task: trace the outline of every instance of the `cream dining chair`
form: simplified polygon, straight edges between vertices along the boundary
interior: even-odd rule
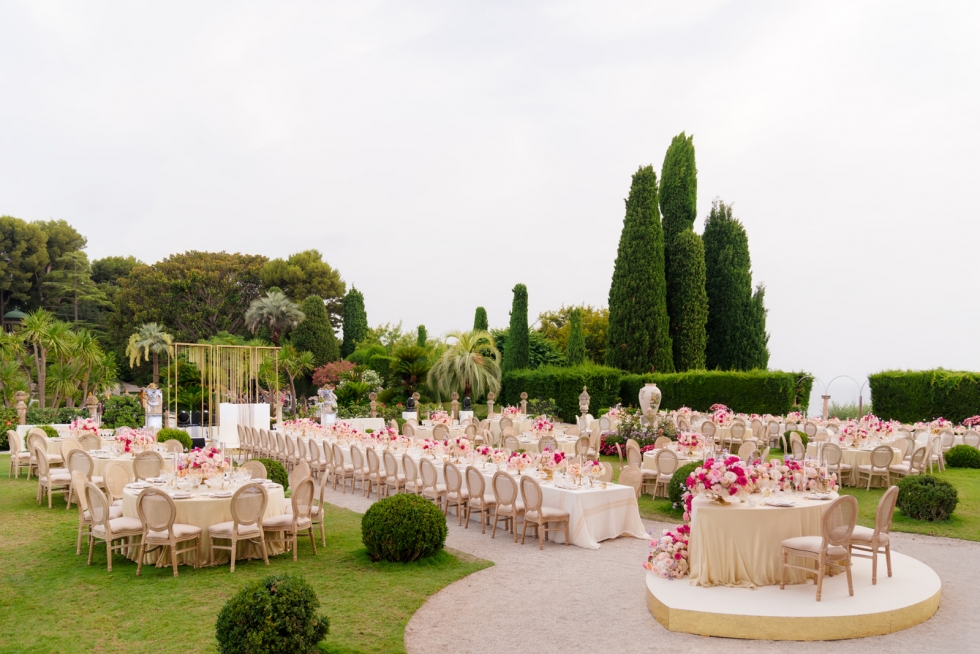
[[[871,485],[873,478],[880,478],[884,479],[886,484],[890,483],[889,469],[893,455],[893,451],[890,446],[884,445],[880,445],[872,450],[869,464],[861,464],[857,466],[857,482],[859,486],[863,478],[867,476],[867,486],[866,490],[870,490]]]
[[[640,469],[634,466],[625,466],[620,472],[618,482],[621,485],[629,486],[633,488],[637,498],[639,498],[641,489],[642,479],[642,474]]]
[[[262,479],[263,480],[268,479],[268,474],[265,466],[261,461],[254,459],[245,462],[240,468],[241,471],[248,471],[252,477],[249,478],[256,480]]]
[[[158,477],[163,469],[163,458],[160,453],[153,451],[145,451],[137,454],[133,461],[133,471],[137,481]]]
[[[194,552],[194,568],[200,567],[200,549],[202,529],[193,525],[176,523],[177,511],[174,500],[166,493],[159,489],[151,487],[143,490],[137,498],[137,511],[142,526],[142,530],[137,561],[137,576],[141,576],[144,558],[147,553],[159,548],[169,547],[173,576],[178,577],[178,555],[187,552]],[[180,543],[192,543],[193,546],[179,549]]]
[[[514,542],[517,543],[517,534],[516,523],[518,518],[524,515],[525,507],[523,503],[519,498],[519,492],[517,484],[513,477],[504,471],[498,471],[492,476],[491,485],[496,503],[491,538],[495,538],[496,529],[499,521],[503,518],[505,530],[509,525],[514,536]]]
[[[821,601],[822,587],[825,571],[830,567],[843,568],[846,572],[850,597],[854,594],[851,567],[851,542],[858,511],[858,500],[852,496],[844,495],[833,501],[827,508],[822,517],[822,535],[796,537],[782,540],[781,547],[780,590],[785,589],[785,573],[787,568],[799,569],[816,576],[816,601]],[[816,561],[816,569],[808,566],[789,563],[790,556]]]
[[[90,482],[85,482],[85,496],[92,522],[89,538],[88,565],[92,564],[95,543],[100,540],[106,544],[107,554],[107,571],[112,572],[112,552],[130,548],[134,546],[126,540],[131,537],[138,537],[142,535],[143,527],[139,519],[125,516],[115,518],[111,517],[109,501],[99,488]],[[117,540],[121,542],[117,545],[112,544]]]
[[[291,505],[291,512],[263,519],[261,525],[263,532],[281,533],[283,537],[266,537],[266,542],[282,542],[292,549],[294,562],[298,557],[298,537],[300,532],[304,531],[308,534],[313,550],[313,555],[317,554],[311,514],[315,492],[314,480],[309,475],[298,481],[297,486],[292,490],[290,499]]]
[[[465,471],[468,500],[465,509],[465,524],[464,528],[468,528],[471,514],[474,510],[478,513],[481,524],[481,534],[485,534],[485,528],[489,521],[491,515],[490,511],[496,507],[496,500],[492,494],[486,494],[486,482],[481,472],[473,466],[468,466]]]
[[[880,551],[884,550],[887,567],[887,576],[891,578],[892,574],[889,533],[898,496],[899,490],[898,486],[891,486],[880,499],[876,512],[874,529],[861,526],[854,527],[851,543],[851,555],[859,558],[872,558],[872,584],[876,586],[877,572],[877,559]],[[855,550],[863,553],[855,553]]]
[[[48,508],[52,508],[52,495],[55,490],[68,490],[71,483],[71,477],[68,469],[58,468],[53,469],[49,467],[47,454],[39,447],[35,447],[34,458],[37,464],[38,477],[37,498],[38,503],[41,504],[45,493],[47,494]]]
[[[268,495],[262,484],[246,484],[237,490],[232,498],[230,510],[233,520],[211,525],[208,530],[211,541],[211,565],[215,562],[214,550],[230,550],[230,572],[234,573],[237,550],[237,543],[241,540],[254,542],[261,547],[264,564],[269,565],[268,556],[263,528],[263,519],[268,501]],[[214,540],[230,540],[230,546],[217,545]]]
[[[438,483],[438,472],[435,466],[431,460],[427,458],[422,458],[419,464],[421,480],[422,480],[421,491],[421,497],[433,500],[441,509],[447,494],[447,485]]]
[[[31,466],[31,453],[25,450],[24,442],[20,434],[15,430],[7,430],[8,443],[11,454],[9,476],[19,478],[20,469],[27,469],[29,473]]]
[[[383,457],[385,472],[385,479],[384,492],[385,496],[390,496],[393,487],[396,495],[400,490],[404,490],[405,486],[406,478],[404,474],[399,472],[398,462],[394,454],[388,450],[383,451]]]
[[[539,550],[543,550],[543,542],[548,539],[548,532],[563,531],[565,547],[569,545],[569,528],[570,516],[569,512],[558,508],[543,506],[543,496],[539,481],[529,476],[523,476],[521,479],[520,490],[524,506],[524,517],[521,535],[521,546],[525,543],[526,532],[529,525],[533,526],[539,541]],[[558,525],[551,528],[552,523]]]
[[[454,505],[456,509],[458,526],[462,526],[462,516],[468,502],[469,496],[468,491],[463,488],[463,478],[457,466],[452,463],[446,463],[443,471],[446,489],[444,507],[444,513],[448,520],[448,510],[450,505]]]

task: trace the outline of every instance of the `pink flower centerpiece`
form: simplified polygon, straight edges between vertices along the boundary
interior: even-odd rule
[[[199,475],[205,479],[211,477],[222,474],[231,466],[218,449],[214,447],[196,448],[178,458],[178,474],[182,477],[194,475]]]
[[[516,419],[520,414],[520,407],[506,406],[502,411],[502,417],[508,418],[512,420]]]
[[[98,436],[99,428],[93,419],[89,418],[77,418],[71,422],[69,426],[70,430],[77,433],[82,431],[86,432],[90,432]]]
[[[441,410],[437,410],[430,413],[429,420],[431,424],[443,424],[448,426],[451,422],[451,418],[448,412]]]
[[[135,453],[141,451],[147,446],[154,441],[152,436],[143,432],[127,427],[120,427],[115,431],[114,440],[121,445],[123,453]]]
[[[533,433],[539,437],[546,435],[553,431],[554,425],[545,415],[541,415],[534,420],[530,428],[532,433]]]
[[[642,567],[665,579],[676,579],[686,576],[689,571],[688,548],[689,544],[690,526],[682,523],[672,530],[664,530],[659,538],[651,538],[649,557]]]
[[[975,429],[980,427],[980,415],[975,415],[968,418],[963,421],[962,425],[969,429]]]

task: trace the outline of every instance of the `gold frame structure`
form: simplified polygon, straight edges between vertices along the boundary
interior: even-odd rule
[[[168,373],[167,386],[168,390],[167,415],[168,425],[172,409],[176,420],[178,410],[177,399],[180,362],[195,364],[200,372],[200,385],[206,391],[202,396],[201,414],[203,419],[205,405],[210,405],[206,427],[210,441],[213,427],[220,425],[217,408],[222,403],[246,404],[259,403],[259,368],[272,357],[275,367],[275,380],[279,380],[279,347],[269,346],[248,346],[174,343],[172,361],[179,365],[171,365],[172,375]],[[280,388],[277,382],[272,390],[272,409],[279,403]]]

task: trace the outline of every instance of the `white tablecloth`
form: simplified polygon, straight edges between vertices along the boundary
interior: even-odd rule
[[[369,429],[376,431],[385,428],[385,420],[382,418],[354,418],[352,419],[345,419],[337,421],[347,424],[358,431],[364,433]]]

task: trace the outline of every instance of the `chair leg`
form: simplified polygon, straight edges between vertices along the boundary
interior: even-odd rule
[[[108,572],[112,572],[112,551],[111,540],[107,536],[106,540],[107,558],[107,566]]]
[[[851,562],[848,558],[845,563],[847,579],[848,581],[849,595],[852,596],[854,595],[852,578]]]
[[[816,600],[817,602],[821,601],[822,588],[822,584],[824,575],[825,567],[825,563],[822,555],[818,562],[817,579],[817,583]]]
[[[892,577],[892,570],[890,554],[890,542],[885,548],[885,552],[887,567],[887,571],[888,577]]]
[[[177,557],[177,545],[172,538],[171,549],[171,558],[172,562],[173,574],[175,578],[178,576],[178,572],[177,565],[178,564]]]
[[[567,547],[569,544],[569,524],[570,520],[565,520],[564,528],[565,546]]]
[[[234,533],[231,538],[231,542],[230,557],[231,560],[230,565],[230,572],[233,573],[235,569],[235,564],[237,548],[237,542]]]
[[[780,588],[781,590],[785,589],[785,573],[788,557],[787,553],[784,549],[781,556],[780,579]]]
[[[297,562],[298,554],[298,528],[292,532],[292,538],[293,560]]]
[[[538,534],[539,546],[539,551],[543,549],[543,543],[546,538],[547,540],[547,528],[548,522],[540,523],[536,524]],[[526,525],[526,517],[525,519],[525,527]]]
[[[94,536],[90,531],[88,542],[89,547],[88,550],[88,556],[87,565],[91,565],[93,560],[94,540]]]
[[[141,538],[140,545],[138,551],[138,556],[137,577],[141,576],[141,572],[145,550],[145,544]]]
[[[528,525],[528,523],[526,519],[525,519],[521,533],[521,545],[524,545],[525,541],[526,530]],[[516,532],[515,534],[515,543],[516,541]]]
[[[877,567],[878,550],[876,546],[872,552],[872,585],[876,585]]]
[[[315,541],[315,537],[314,535],[312,525],[308,530],[309,535],[313,551],[313,554],[316,555],[317,553]]]

